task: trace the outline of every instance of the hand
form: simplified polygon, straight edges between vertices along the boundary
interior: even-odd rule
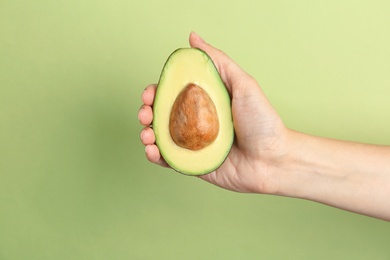
[[[190,45],[203,50],[210,56],[216,66],[227,89],[232,99],[232,109],[235,132],[235,141],[227,159],[216,171],[199,177],[199,178],[231,191],[270,194],[307,199],[354,212],[390,221],[390,146],[371,145],[312,136],[287,129],[262,92],[257,82],[245,72],[224,53],[203,41],[198,35],[193,32],[190,36]],[[157,85],[151,85],[146,88],[142,96],[143,105],[139,112],[139,120],[145,127],[141,133],[141,139],[146,148],[146,157],[152,162],[162,166],[168,167],[155,144],[155,136],[153,130],[149,127],[153,120],[152,107]]]
[[[227,89],[232,99],[232,109],[236,138],[229,155],[221,167],[212,173],[200,176],[200,178],[223,188],[240,192],[269,193],[274,193],[277,188],[277,183],[272,180],[272,170],[285,152],[285,142],[288,131],[262,92],[257,82],[221,51],[208,44],[195,33],[191,33],[189,40],[191,47],[202,49],[210,56],[216,66]],[[152,107],[157,86],[149,85],[142,95],[143,105],[139,112],[139,120],[145,127],[141,133],[141,140],[145,146],[146,156],[148,160],[161,166],[168,167],[168,165],[161,156],[158,148],[155,144],[155,138],[153,130],[149,127],[153,119]]]

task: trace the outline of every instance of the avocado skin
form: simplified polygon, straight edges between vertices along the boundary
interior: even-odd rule
[[[170,55],[165,63],[160,76],[153,107],[153,122],[152,126],[155,132],[156,138],[156,143],[159,148],[161,155],[172,169],[184,175],[202,175],[207,174],[219,168],[226,159],[231,149],[234,139],[234,130],[231,109],[231,102],[229,94],[221,78],[215,65],[207,53],[200,49],[196,48],[178,48]],[[219,130],[219,136],[210,147],[197,151],[191,151],[175,145],[169,133],[169,122],[165,119],[170,113],[173,104],[180,91],[187,86],[185,85],[195,83],[203,87],[205,91],[209,93],[211,98],[216,106],[222,126]]]

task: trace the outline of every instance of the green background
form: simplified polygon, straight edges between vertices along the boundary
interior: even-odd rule
[[[390,227],[387,222],[343,211],[312,202],[288,198],[234,193],[217,188],[196,178],[184,176],[148,163],[139,136],[141,128],[137,118],[141,94],[147,84],[157,82],[165,60],[174,49],[187,46],[188,35],[192,29],[227,53],[259,81],[264,91],[288,127],[315,135],[372,143],[390,144],[390,5],[388,1],[260,1],[251,0],[231,1],[200,1],[60,0],[0,0],[0,260],[35,259],[390,259]]]

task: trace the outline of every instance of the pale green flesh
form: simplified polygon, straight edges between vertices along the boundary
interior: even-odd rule
[[[159,148],[161,154],[168,164],[174,169],[179,172],[190,175],[202,175],[214,171],[223,163],[227,156],[233,143],[234,133],[232,118],[230,97],[214,65],[208,55],[199,49],[189,48],[177,49],[171,56],[170,56],[165,65],[160,78],[153,107],[154,114],[153,121],[153,127],[156,137],[156,143]],[[209,96],[214,103],[217,111],[220,126],[220,130],[216,139],[212,144],[198,151],[193,151],[180,147],[173,142],[169,130],[169,119],[172,106],[180,92],[191,82],[201,87]]]

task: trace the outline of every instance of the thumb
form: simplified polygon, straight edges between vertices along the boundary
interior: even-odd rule
[[[198,48],[204,51],[209,55],[216,67],[219,73],[229,92],[232,94],[233,90],[233,87],[237,87],[242,85],[238,83],[252,78],[238,66],[233,60],[220,50],[205,42],[199,35],[194,32],[191,32],[189,39],[190,46],[193,48]]]

